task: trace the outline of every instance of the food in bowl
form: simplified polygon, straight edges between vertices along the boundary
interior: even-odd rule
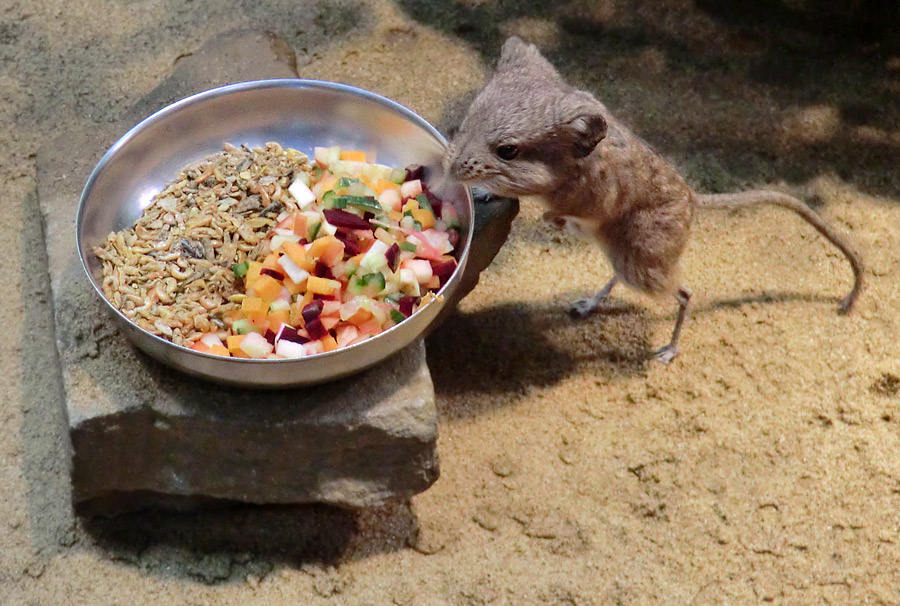
[[[458,263],[453,254],[461,230],[454,208],[433,194],[423,182],[420,167],[396,168],[374,163],[361,151],[316,146],[312,163],[304,153],[269,142],[263,149],[226,145],[223,151],[186,167],[153,198],[134,227],[109,234],[105,242],[92,250],[103,262],[103,293],[133,323],[154,334],[203,353],[250,358],[295,358],[327,352],[366,340],[397,324],[428,303],[451,276]]]

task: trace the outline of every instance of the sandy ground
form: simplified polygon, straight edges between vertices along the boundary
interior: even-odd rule
[[[900,604],[900,326],[898,292],[900,269],[900,54],[867,25],[865,39],[848,38],[846,19],[825,30],[775,3],[752,3],[579,1],[563,4],[491,0],[225,1],[1,0],[0,10],[0,157],[0,254],[11,262],[0,299],[7,320],[0,364],[0,605],[354,604],[383,605]],[[565,303],[603,283],[610,271],[598,251],[539,222],[540,210],[524,204],[509,241],[454,320],[435,334],[428,344],[441,418],[441,479],[410,503],[354,514],[303,508],[254,509],[196,514],[141,514],[104,522],[80,519],[71,512],[41,227],[36,201],[34,153],[64,125],[109,123],[162,81],[179,55],[236,26],[269,29],[286,39],[298,54],[300,75],[353,83],[400,100],[446,130],[457,122],[471,93],[482,81],[505,34],[518,33],[538,42],[571,80],[591,90],[680,167],[696,187],[713,192],[771,183],[803,194],[865,252],[868,287],[852,316],[837,316],[837,301],[851,285],[849,269],[838,253],[795,217],[779,210],[701,215],[683,267],[697,307],[683,335],[681,356],[668,368],[645,362],[643,355],[668,337],[674,307],[619,290],[606,311],[580,323],[567,318]],[[816,2],[789,2],[797,11]]]

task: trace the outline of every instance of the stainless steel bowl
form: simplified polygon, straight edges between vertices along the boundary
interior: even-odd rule
[[[164,363],[189,374],[218,382],[253,387],[284,387],[318,383],[350,375],[378,363],[414,341],[426,331],[458,285],[467,260],[473,232],[473,202],[468,188],[458,187],[447,192],[443,198],[457,209],[463,229],[457,251],[459,267],[439,292],[443,298],[429,304],[399,324],[370,339],[343,349],[299,359],[265,360],[230,358],[200,353],[155,336],[130,321],[105,298],[101,289],[102,265],[91,249],[103,242],[109,233],[133,226],[154,195],[186,165],[222,149],[225,142],[255,146],[274,141],[312,155],[314,146],[334,145],[377,152],[377,162],[398,167],[433,161],[441,152],[446,142],[439,132],[416,113],[384,97],[351,86],[319,81],[287,79],[249,82],[213,89],[176,102],[138,123],[107,151],[91,174],[81,196],[76,221],[77,250],[91,284],[125,335],[139,348]]]

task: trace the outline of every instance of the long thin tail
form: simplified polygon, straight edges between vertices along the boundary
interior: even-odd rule
[[[819,215],[800,200],[787,194],[770,190],[754,190],[745,192],[721,194],[696,194],[697,206],[703,208],[732,210],[761,205],[775,205],[794,211],[810,224],[842,252],[847,258],[852,268],[854,276],[854,286],[841,302],[840,313],[846,313],[850,311],[858,298],[863,287],[863,264],[859,255],[832,226],[825,222]]]

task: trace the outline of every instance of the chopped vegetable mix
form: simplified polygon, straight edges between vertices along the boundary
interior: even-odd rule
[[[334,147],[315,148],[315,168],[309,173],[300,173],[288,189],[299,210],[279,214],[275,227],[267,234],[268,252],[264,258],[235,264],[231,270],[244,287],[239,306],[224,319],[227,329],[206,333],[192,348],[206,353],[251,358],[287,358],[302,357],[346,347],[372,337],[409,317],[449,280],[457,264],[453,252],[459,238],[459,224],[453,206],[441,203],[424,185],[415,170],[400,170],[367,161],[365,152]]]

